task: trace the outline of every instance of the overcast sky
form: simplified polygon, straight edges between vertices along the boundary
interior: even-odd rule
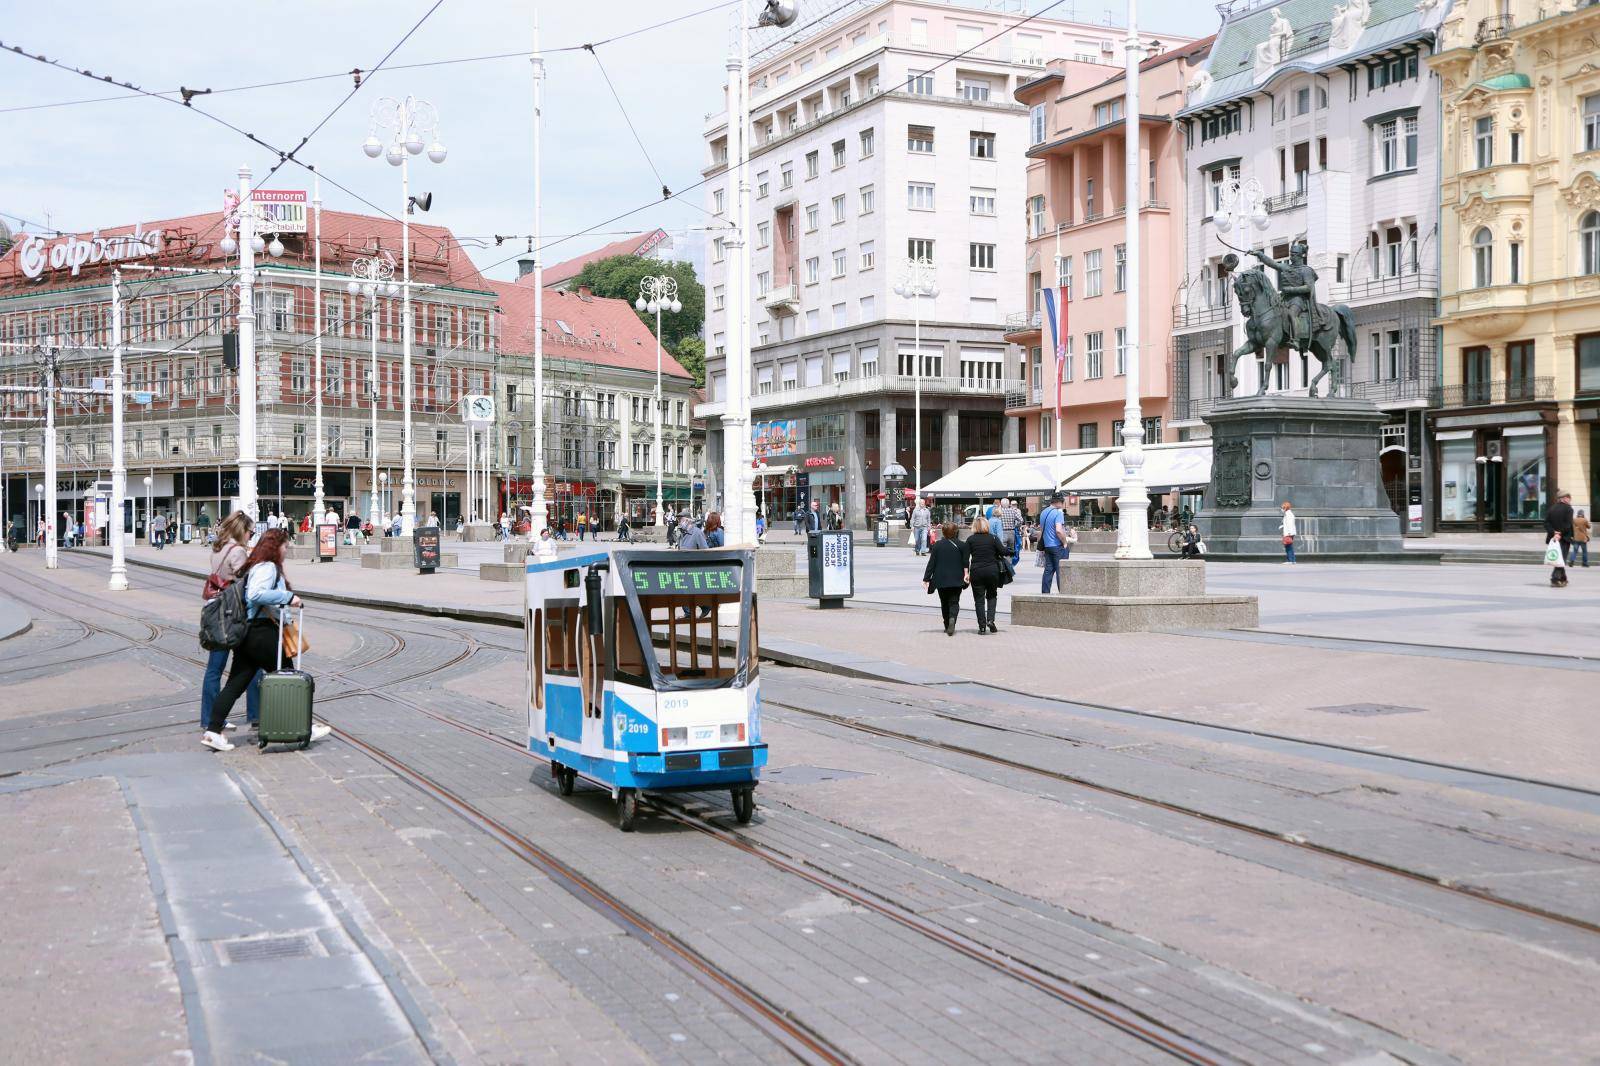
[[[658,199],[662,183],[678,191],[700,181],[704,113],[719,110],[729,31],[726,8],[596,49],[661,178],[651,170],[589,52],[550,54],[545,93],[544,222],[551,264],[637,230],[702,226],[708,218],[696,205],[659,204],[560,244],[556,236],[586,230]],[[263,175],[277,158],[233,131],[181,107],[145,97],[20,111],[6,109],[116,95],[127,92],[8,52],[0,53],[0,212],[65,230],[81,231],[216,209],[241,163]],[[58,4],[0,0],[0,40],[152,91],[230,87],[373,67],[432,5],[434,0],[235,0],[231,2],[88,0]],[[494,249],[491,235],[532,232],[531,66],[525,56],[376,74],[298,154],[330,178],[397,215],[401,201],[398,170],[361,154],[373,102],[381,96],[413,94],[436,104],[449,157],[444,165],[413,161],[412,188],[436,195],[430,221],[489,244],[473,258],[494,277],[514,277],[518,245]],[[386,64],[392,66],[530,49],[533,3],[445,0]],[[296,144],[349,92],[353,79],[347,74],[320,81],[198,97],[194,105],[282,148]],[[544,48],[581,45],[708,7],[716,0],[593,0],[540,7]],[[1218,18],[1209,3],[1145,0],[1140,22],[1151,31],[1198,36],[1214,31]],[[269,183],[270,188],[311,188],[308,173],[290,164]],[[326,208],[368,212],[372,209],[324,182]],[[833,8],[837,0],[801,0],[802,20]],[[1082,19],[1104,20],[1107,4],[1078,0]],[[1109,8],[1120,23],[1125,8]]]

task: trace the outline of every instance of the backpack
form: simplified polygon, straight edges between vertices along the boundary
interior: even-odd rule
[[[235,579],[202,606],[198,636],[201,647],[209,651],[234,649],[244,640],[248,625],[248,607],[244,594],[244,581]]]

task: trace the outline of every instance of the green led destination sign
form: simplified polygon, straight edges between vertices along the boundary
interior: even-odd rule
[[[654,566],[633,568],[631,574],[634,588],[637,594],[646,595],[675,594],[691,595],[700,594],[738,594],[741,590],[740,567],[732,564],[710,564],[712,565]]]

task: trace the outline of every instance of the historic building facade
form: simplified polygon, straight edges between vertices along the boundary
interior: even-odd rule
[[[1589,510],[1600,495],[1600,107],[1600,7],[1521,0],[1460,0],[1450,9],[1432,65],[1442,79],[1444,140],[1441,153],[1442,243],[1447,252],[1440,315],[1443,361],[1441,408],[1434,417],[1440,528],[1492,530],[1537,526],[1557,487],[1573,493],[1575,505]]]
[[[1390,414],[1382,443],[1382,469],[1390,500],[1415,536],[1426,532],[1432,508],[1425,413],[1437,390],[1437,347],[1432,322],[1438,294],[1442,242],[1438,227],[1439,79],[1428,64],[1445,3],[1432,0],[1307,0],[1279,6],[1240,0],[1227,7],[1206,67],[1192,79],[1181,118],[1185,139],[1185,251],[1182,277],[1172,306],[1171,429],[1183,440],[1207,433],[1201,417],[1210,404],[1229,394],[1230,354],[1242,341],[1242,320],[1223,257],[1255,249],[1285,260],[1296,237],[1307,240],[1322,303],[1350,305],[1355,317],[1359,351],[1347,374],[1349,396],[1369,398]],[[1254,392],[1265,373],[1270,392],[1303,392],[1321,368],[1316,361],[1293,354],[1260,362],[1240,360],[1238,393]],[[1220,228],[1235,190],[1242,190],[1245,209],[1243,223]]]
[[[1017,85],[1041,73],[1047,56],[1076,55],[1085,63],[1121,64],[1122,30],[915,0],[892,0],[834,18],[802,40],[759,60],[750,72],[752,211],[750,301],[752,432],[764,505],[784,512],[803,495],[840,504],[853,525],[875,512],[884,469],[897,462],[927,484],[972,455],[1016,448],[1015,421],[1004,416],[1005,386],[1020,379],[1020,351],[1004,339],[1004,316],[1023,292],[1024,234],[1013,224],[1023,211],[1029,112],[1012,98]],[[713,466],[718,465],[729,317],[725,302],[727,263],[720,238],[712,239],[707,270],[707,404]],[[735,190],[727,170],[726,112],[707,117],[706,209],[731,222]],[[894,291],[907,257],[934,261],[938,295],[913,302]],[[920,377],[921,451],[917,451],[916,391]],[[921,311],[920,348],[914,314]]]
[[[139,529],[150,506],[187,522],[224,515],[238,493],[238,381],[223,344],[238,322],[236,259],[221,251],[225,217],[219,211],[82,235],[22,236],[0,263],[0,384],[37,385],[42,379],[42,354],[55,353],[63,385],[88,389],[111,377],[111,270],[122,267],[127,492]],[[313,407],[316,389],[315,337],[322,339],[323,471],[325,497],[342,514],[370,511],[376,466],[379,510],[398,510],[402,467],[402,318],[399,298],[353,296],[345,289],[353,263],[363,257],[400,260],[401,226],[392,219],[325,211],[322,216],[323,296],[320,309],[313,298],[312,241],[305,233],[282,232],[283,255],[259,257],[256,291],[258,495],[262,506],[298,517],[311,509],[317,440]],[[412,278],[429,286],[413,299],[414,448],[418,513],[433,512],[453,522],[466,494],[467,438],[459,407],[462,396],[490,392],[495,340],[494,294],[446,228],[416,224],[411,227]],[[82,513],[86,491],[111,477],[111,394],[63,395],[56,406],[59,509]],[[31,391],[0,393],[6,518],[25,517],[43,470],[44,394]],[[140,245],[116,260],[92,251],[136,232]]]
[[[1140,151],[1146,164],[1131,198],[1126,186],[1124,100],[1126,76],[1069,60],[1053,61],[1047,71],[1018,87],[1015,98],[1030,109],[1030,145],[1027,151],[1027,257],[1023,296],[1026,309],[1009,317],[1007,337],[1026,351],[1023,381],[1006,392],[1007,413],[1021,422],[1018,443],[1023,451],[1117,446],[1120,442],[1128,352],[1125,341],[1127,272],[1123,236],[1129,199],[1137,201],[1142,229],[1142,304],[1140,374],[1147,443],[1161,443],[1169,416],[1167,359],[1172,320],[1166,298],[1182,277],[1185,203],[1182,138],[1173,118],[1184,103],[1184,88],[1207,54],[1210,39],[1173,47],[1141,63]],[[1056,441],[1055,340],[1041,294],[1048,285],[1065,298],[1064,363],[1061,369],[1061,440]]]

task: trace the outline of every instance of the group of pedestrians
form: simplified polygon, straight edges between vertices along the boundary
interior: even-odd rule
[[[252,728],[259,727],[260,711],[259,681],[264,672],[276,669],[280,652],[279,610],[303,606],[285,572],[285,557],[290,531],[278,526],[256,530],[250,516],[237,510],[219,524],[211,558],[211,569],[202,594],[207,601],[222,593],[231,584],[242,581],[248,624],[244,637],[234,648],[210,651],[201,692],[202,745],[218,752],[235,748],[227,737],[229,715],[240,696],[246,696],[247,722]],[[313,742],[331,732],[326,725],[314,724],[310,735]],[[231,657],[225,685],[221,680]]]
[[[1589,567],[1587,546],[1590,538],[1590,521],[1583,510],[1573,511],[1570,492],[1557,490],[1556,501],[1547,508],[1544,520],[1547,549],[1547,561],[1553,563],[1550,581],[1552,587],[1566,587],[1568,583],[1567,567],[1580,565],[1585,568]]]

